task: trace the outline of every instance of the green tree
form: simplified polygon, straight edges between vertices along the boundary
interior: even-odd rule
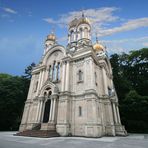
[[[23,109],[25,99],[26,100],[28,88],[28,85],[25,85],[28,83],[24,83],[25,79],[22,78],[17,76],[12,76],[5,74],[0,74],[0,118],[1,116],[0,125],[0,130],[17,130],[20,123],[22,111]]]
[[[148,96],[142,96],[138,94],[135,90],[131,90],[126,96],[126,97],[123,102],[121,106],[120,107],[121,114],[122,118],[122,121],[128,130],[128,132],[148,132],[148,100]]]
[[[129,64],[128,69],[126,72],[126,76],[131,83],[133,88],[140,94],[143,95],[148,96],[148,90],[147,92],[148,84],[148,48],[143,48],[143,49],[135,51],[131,51],[128,57]]]
[[[111,55],[111,64],[113,68],[113,79],[119,99],[120,109],[122,122],[126,127],[127,131],[132,132],[148,132],[148,117],[147,119],[148,113],[148,90],[147,92],[148,86],[148,48],[144,48],[139,50],[129,52],[129,54],[127,54],[123,53],[119,55],[117,54]]]
[[[22,77],[29,79],[31,79],[31,75],[32,77],[31,73],[33,69],[36,65],[34,62],[30,64],[25,70],[25,72],[23,76]]]
[[[113,54],[110,59],[112,67],[113,73],[113,79],[114,83],[117,93],[118,97],[120,98],[119,101],[122,102],[122,101],[125,97],[126,94],[130,91],[131,87],[131,85],[127,79],[124,75],[124,67],[125,63],[122,56],[121,56],[117,54]]]
[[[24,105],[24,103],[27,97],[30,82],[31,76],[31,74],[33,67],[36,65],[33,63],[25,69],[25,75],[21,76],[13,76],[6,74],[0,73],[0,119],[1,117],[0,124],[0,131],[9,130],[18,130],[18,128],[20,124],[22,116]]]

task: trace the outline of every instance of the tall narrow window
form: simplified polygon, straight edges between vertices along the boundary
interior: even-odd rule
[[[50,90],[48,93],[48,98],[51,96],[52,92]]]
[[[47,92],[44,92],[44,97],[47,97]]]
[[[52,68],[50,64],[49,69],[49,80],[52,80]]]
[[[71,42],[75,41],[74,40],[74,31],[72,29],[71,34]]]
[[[80,70],[79,69],[78,76],[78,80],[81,81],[83,80],[83,72]]]
[[[60,63],[58,63],[57,68],[57,79],[59,82],[60,78]]]
[[[84,38],[83,37],[83,30],[84,29],[80,28],[80,39]]]
[[[56,66],[56,62],[54,60],[53,69],[53,81],[56,81],[56,77],[57,71]]]
[[[79,106],[79,116],[82,116],[82,108],[83,107]]]
[[[88,28],[85,28],[84,31],[84,38],[88,38]]]

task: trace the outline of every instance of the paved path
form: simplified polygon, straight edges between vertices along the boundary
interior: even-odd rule
[[[125,137],[110,137],[96,138],[92,138],[72,137],[67,137],[47,138],[36,138],[28,137],[12,136],[17,132],[0,132],[0,148],[148,148],[148,134],[130,134],[129,136]]]

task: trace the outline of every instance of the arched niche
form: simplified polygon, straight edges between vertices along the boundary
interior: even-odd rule
[[[47,95],[48,98],[49,94],[58,94],[58,89],[57,85],[49,81],[46,81],[46,82],[42,87],[39,93],[39,97],[44,97],[45,91]],[[50,89],[49,90],[49,88],[50,88]]]
[[[57,57],[56,53],[59,54],[60,54],[60,59],[59,60],[65,57],[66,55],[66,51],[64,47],[62,46],[58,46],[60,45],[56,46],[55,46],[48,51],[43,59],[43,65],[47,65],[48,62],[53,60],[50,59],[53,57],[57,58],[58,56]]]

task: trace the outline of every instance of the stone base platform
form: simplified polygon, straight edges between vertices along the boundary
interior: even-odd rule
[[[55,131],[57,130],[25,130],[27,131],[20,132],[14,135],[18,136],[22,136],[33,137],[48,138],[55,137],[59,137],[60,135]]]

